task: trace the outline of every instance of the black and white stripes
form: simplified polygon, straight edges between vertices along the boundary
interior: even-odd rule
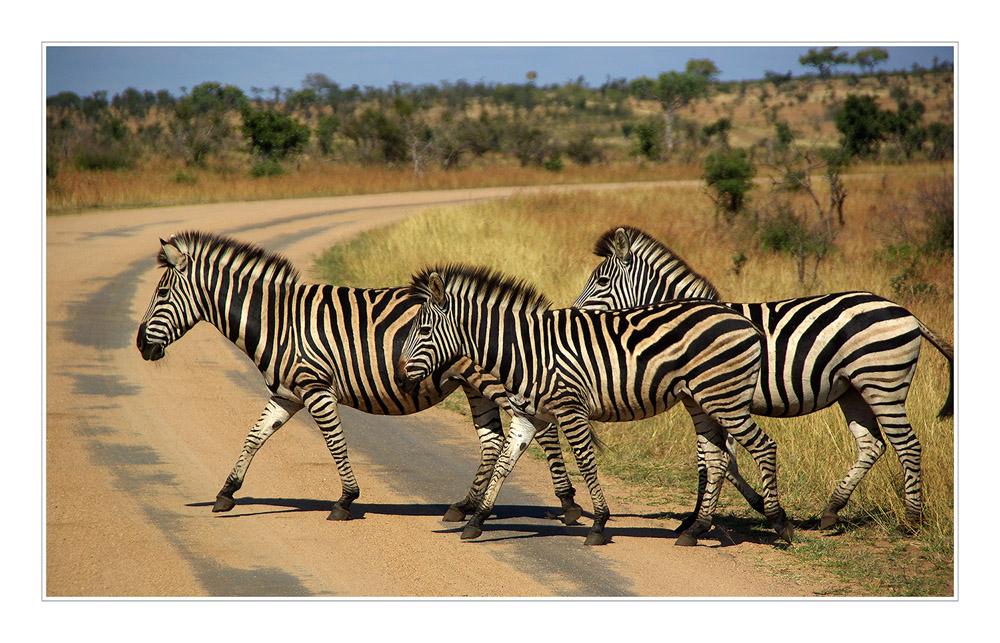
[[[677,542],[690,546],[709,526],[728,459],[724,438],[728,431],[751,452],[760,467],[765,490],[764,509],[778,533],[790,541],[792,531],[777,500],[775,444],[750,419],[749,409],[760,365],[760,334],[746,318],[708,300],[674,302],[625,311],[597,312],[550,308],[548,300],[518,280],[479,268],[453,265],[423,271],[414,277],[410,290],[421,307],[403,349],[399,370],[415,383],[458,356],[465,356],[499,378],[520,415],[515,421],[481,506],[462,537],[476,537],[483,520],[490,514],[499,487],[537,426],[544,422],[556,422],[566,435],[592,496],[595,520],[586,543],[604,544],[603,528],[610,514],[598,483],[593,448],[591,420],[612,422],[651,417],[682,400],[694,419],[699,443],[706,455],[707,481],[695,521]]]
[[[761,303],[726,303],[763,331],[765,345],[760,380],[753,398],[752,413],[769,416],[786,417],[804,415],[838,402],[859,448],[856,461],[834,492],[821,517],[823,528],[834,524],[852,492],[884,450],[883,433],[896,452],[904,472],[904,502],[907,522],[918,524],[922,510],[920,466],[921,447],[906,415],[905,402],[918,359],[922,337],[928,339],[952,364],[952,347],[900,305],[868,292],[848,292]],[[637,228],[617,228],[603,235],[594,249],[601,259],[574,305],[587,309],[604,310],[640,306],[674,299],[717,295],[704,278],[691,271],[686,272],[670,250]],[[952,391],[939,414],[942,418],[952,413]],[[744,493],[753,505],[755,493]]]
[[[227,511],[234,506],[233,493],[240,488],[254,454],[272,433],[305,406],[320,428],[340,474],[343,490],[330,519],[349,519],[349,505],[361,493],[349,462],[337,405],[344,404],[369,413],[395,415],[414,413],[438,403],[461,385],[467,393],[481,448],[481,463],[467,497],[450,508],[444,519],[461,521],[481,497],[504,437],[497,404],[508,404],[499,382],[467,360],[452,361],[436,370],[413,392],[404,392],[394,378],[394,366],[409,324],[418,310],[403,288],[360,289],[301,283],[297,272],[286,259],[249,244],[206,233],[186,232],[161,242],[160,265],[165,269],[138,330],[137,347],[146,360],[162,359],[168,346],[201,320],[212,324],[254,361],[273,397],[246,438],[243,451],[218,496],[214,511]],[[580,516],[561,456],[557,433],[552,429],[537,436],[549,460],[556,492],[570,521]]]

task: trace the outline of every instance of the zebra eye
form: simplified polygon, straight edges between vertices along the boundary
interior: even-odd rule
[[[599,287],[607,287],[610,282],[610,278],[606,276],[601,276],[595,281]]]
[[[432,329],[430,325],[421,325],[418,329],[419,334],[422,336],[429,336]]]
[[[167,298],[169,296],[170,290],[168,287],[162,287],[157,289],[156,294],[158,298],[163,299]]]

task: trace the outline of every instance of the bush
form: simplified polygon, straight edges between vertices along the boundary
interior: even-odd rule
[[[596,135],[592,132],[578,132],[566,145],[566,154],[574,161],[582,165],[589,165],[594,162],[600,162],[604,160],[604,152],[595,142]]]
[[[242,131],[249,142],[252,153],[265,159],[278,161],[300,151],[309,140],[310,132],[308,127],[297,122],[288,115],[270,110],[258,111],[244,110]]]
[[[78,169],[90,171],[109,170],[123,170],[132,168],[135,154],[128,146],[117,142],[109,142],[103,145],[95,144],[81,144],[75,151],[73,157],[74,164]]]
[[[664,151],[663,140],[665,129],[663,122],[658,119],[647,119],[634,125],[631,132],[636,138],[634,150],[636,154],[650,160],[658,161],[663,158]]]
[[[879,108],[874,98],[869,96],[848,95],[843,104],[836,112],[834,118],[836,128],[842,135],[842,146],[851,156],[864,157],[870,156],[877,152],[879,144],[886,137],[883,128],[883,113]]]
[[[321,117],[318,122],[316,130],[316,136],[321,152],[325,155],[330,155],[333,150],[333,136],[341,126],[341,120],[339,116],[335,114],[329,114]]]
[[[704,179],[709,188],[713,188],[718,196],[714,199],[716,204],[727,212],[735,214],[741,212],[748,200],[747,193],[753,186],[753,178],[756,172],[754,165],[750,160],[747,151],[743,149],[735,149],[710,154],[705,161],[705,167]]]

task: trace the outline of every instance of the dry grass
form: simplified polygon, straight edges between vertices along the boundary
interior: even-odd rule
[[[885,168],[847,178],[849,198],[837,252],[820,266],[815,283],[798,284],[792,259],[747,246],[740,236],[721,226],[700,186],[685,182],[666,188],[643,188],[592,193],[543,193],[464,207],[432,210],[385,230],[369,233],[348,245],[330,249],[316,265],[321,277],[342,285],[369,286],[407,283],[411,273],[426,265],[454,261],[486,265],[521,276],[540,288],[560,307],[572,303],[598,259],[589,252],[598,235],[621,223],[640,227],[661,240],[712,281],[729,301],[758,301],[845,290],[868,290],[902,303],[944,338],[954,338],[954,272],[951,254],[925,260],[919,277],[933,289],[917,298],[901,298],[892,290],[893,279],[901,269],[884,259],[890,213],[912,200],[920,182],[950,176],[950,164]],[[949,388],[947,361],[926,342],[909,398],[908,413],[922,445],[926,524],[920,534],[914,560],[934,570],[934,582],[885,592],[950,594],[952,547],[954,532],[954,421],[935,418]],[[798,521],[814,520],[855,458],[855,446],[837,407],[801,418],[787,419],[760,418],[760,425],[779,444],[779,491],[790,514]],[[683,409],[678,408],[644,422],[600,425],[597,432],[608,447],[600,457],[602,470],[662,490],[665,497],[688,506],[694,501],[693,430]],[[841,515],[851,524],[850,541],[891,541],[902,514],[900,466],[890,449],[864,480]],[[751,517],[737,493],[727,486],[722,512]],[[750,257],[739,275],[731,269],[733,255],[743,249]],[[756,467],[743,453],[739,462],[748,479],[756,481]],[[817,533],[802,532],[806,551],[815,550]],[[892,582],[862,579],[877,594]],[[884,549],[898,552],[890,542]]]
[[[392,168],[321,162],[304,160],[283,175],[254,178],[249,175],[249,165],[235,160],[205,168],[187,168],[181,163],[158,161],[143,161],[133,170],[84,171],[67,166],[47,182],[46,205],[48,215],[93,210],[185,204],[379,193],[404,191],[521,185],[574,184],[593,182],[654,181],[698,177],[701,171],[699,167],[668,165],[638,165],[634,161],[595,166],[568,166],[565,171],[557,172],[506,164],[483,164],[461,169],[429,171],[418,175],[409,168]]]

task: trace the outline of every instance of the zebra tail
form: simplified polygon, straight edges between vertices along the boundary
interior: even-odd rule
[[[953,416],[954,368],[954,351],[952,346],[946,341],[931,330],[917,319],[921,335],[939,350],[949,363],[949,390],[947,398],[943,406],[938,414],[938,418],[945,418]]]

